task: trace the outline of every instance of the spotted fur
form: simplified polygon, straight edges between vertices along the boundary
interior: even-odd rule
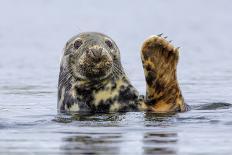
[[[149,110],[156,112],[182,112],[188,110],[189,107],[185,104],[177,79],[176,72],[177,65],[179,58],[179,48],[175,48],[172,44],[163,38],[161,36],[152,36],[147,39],[143,44],[141,51],[141,57],[143,65],[145,75],[146,83],[146,94],[145,103],[149,106]]]
[[[145,98],[132,86],[121,65],[119,50],[113,40],[107,36],[99,33],[87,32],[89,33],[82,33],[70,39],[65,46],[63,56],[61,60],[58,90],[58,110],[61,112],[89,112],[93,113],[98,112],[104,112],[102,113],[121,111],[119,112],[134,111],[144,111],[167,112],[185,111],[186,107],[177,82],[176,75],[176,66],[178,59],[178,50],[168,43],[163,38],[156,36],[149,38],[143,45],[141,54],[147,85],[147,90]]]
[[[111,38],[102,34],[98,33],[83,33],[76,36],[69,40],[64,49],[64,54],[61,61],[59,81],[58,88],[58,107],[59,111],[64,112],[101,112],[124,111],[138,111],[138,106],[135,104],[138,104],[140,100],[139,94],[137,90],[132,86],[125,73],[121,66],[120,57],[119,51],[116,45]],[[81,58],[77,56],[73,60],[73,55],[80,54],[89,48],[98,45],[107,50],[111,57],[113,61],[112,69],[110,70],[110,74],[102,79],[93,77],[89,74],[83,78],[83,75],[78,76],[81,70],[76,70],[75,60]],[[77,39],[82,39],[83,43],[86,39],[86,45],[80,50],[74,50],[72,46]],[[105,39],[109,45],[109,41],[111,41],[110,50],[104,43]],[[87,61],[88,59],[87,57],[82,61]],[[87,63],[94,63],[92,61]],[[99,72],[100,75],[104,73]],[[88,45],[93,44],[90,46]]]

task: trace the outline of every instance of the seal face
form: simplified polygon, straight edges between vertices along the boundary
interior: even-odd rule
[[[71,67],[75,77],[78,78],[86,80],[90,80],[97,79],[97,80],[105,78],[111,74],[114,66],[113,65],[113,61],[114,57],[118,57],[119,55],[117,47],[111,40],[105,36],[98,34],[94,33],[96,34],[91,33],[93,34],[81,34],[75,38],[75,39],[72,43],[68,45],[68,49],[70,49],[66,52],[70,53],[70,67]]]
[[[78,112],[82,111],[99,112],[122,111],[136,110],[137,108],[135,104],[139,98],[138,92],[130,83],[121,65],[119,49],[113,40],[107,36],[99,33],[91,32],[86,32],[73,37],[68,41],[64,49],[64,54],[61,61],[58,91],[58,108],[60,111],[71,112],[71,111]]]

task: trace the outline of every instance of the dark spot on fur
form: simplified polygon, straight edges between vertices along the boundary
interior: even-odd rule
[[[83,87],[80,87],[76,88],[76,91],[79,96],[82,96],[82,102],[85,102],[88,106],[92,108],[93,107],[95,107],[90,103],[92,103],[94,99],[93,92],[91,89],[87,89]]]
[[[112,85],[111,90],[112,92],[115,88],[116,90],[117,85],[116,82],[113,82]]]
[[[119,91],[119,95],[118,99],[120,102],[124,102],[133,101],[137,99],[138,98],[137,94],[133,93],[135,92],[131,90],[131,87],[129,87],[121,86],[120,90]]]
[[[146,99],[145,102],[146,104],[151,106],[155,105],[155,102],[156,104],[158,100],[156,99]]]
[[[148,49],[146,47],[143,51],[143,57],[145,61],[150,57],[149,52],[148,54]]]
[[[128,79],[124,76],[122,79],[122,80],[124,83],[128,83]]]
[[[124,90],[125,88],[124,84],[123,86],[122,84],[120,87],[121,90]]]
[[[105,101],[102,101],[102,99],[99,103],[99,104],[96,109],[96,112],[101,112],[99,113],[104,112],[109,112],[110,107],[113,103],[112,99],[110,98]]]
[[[153,80],[154,82],[156,78],[156,74],[154,72],[148,71],[148,73],[146,77],[146,81],[149,86],[152,86],[153,84]]]
[[[143,95],[139,95],[138,101],[144,101],[145,96]]]
[[[151,65],[149,64],[148,63],[145,67],[147,71],[150,71],[151,69]]]
[[[119,112],[125,112],[129,111],[128,106],[122,106],[119,110]]]
[[[163,91],[164,91],[164,85],[162,84],[158,81],[156,81],[156,83],[154,85],[154,89],[155,89],[157,93],[159,93]]]
[[[61,109],[62,110],[66,109],[65,108],[65,104],[66,105],[68,109],[69,108],[75,103],[76,100],[70,95],[66,93],[68,92],[65,92],[64,97],[63,103]]]

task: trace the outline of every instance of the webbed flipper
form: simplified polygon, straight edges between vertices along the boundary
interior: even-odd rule
[[[176,48],[167,41],[165,36],[164,38],[160,35],[156,36],[153,36],[147,39],[143,44],[141,51],[141,57],[143,65],[145,75],[146,83],[146,92],[145,103],[150,111],[159,112],[183,112],[188,110],[188,106],[186,105],[182,96],[180,88],[177,80],[176,71],[178,61],[179,57],[179,48]]]

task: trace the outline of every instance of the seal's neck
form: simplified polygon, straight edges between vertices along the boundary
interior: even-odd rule
[[[84,79],[86,80],[80,79],[76,79],[77,83],[76,81],[76,86],[77,88],[81,88],[91,90],[95,90],[100,89],[106,85],[107,83],[116,81],[117,79],[118,78],[112,75],[108,76],[107,78],[101,79]]]

